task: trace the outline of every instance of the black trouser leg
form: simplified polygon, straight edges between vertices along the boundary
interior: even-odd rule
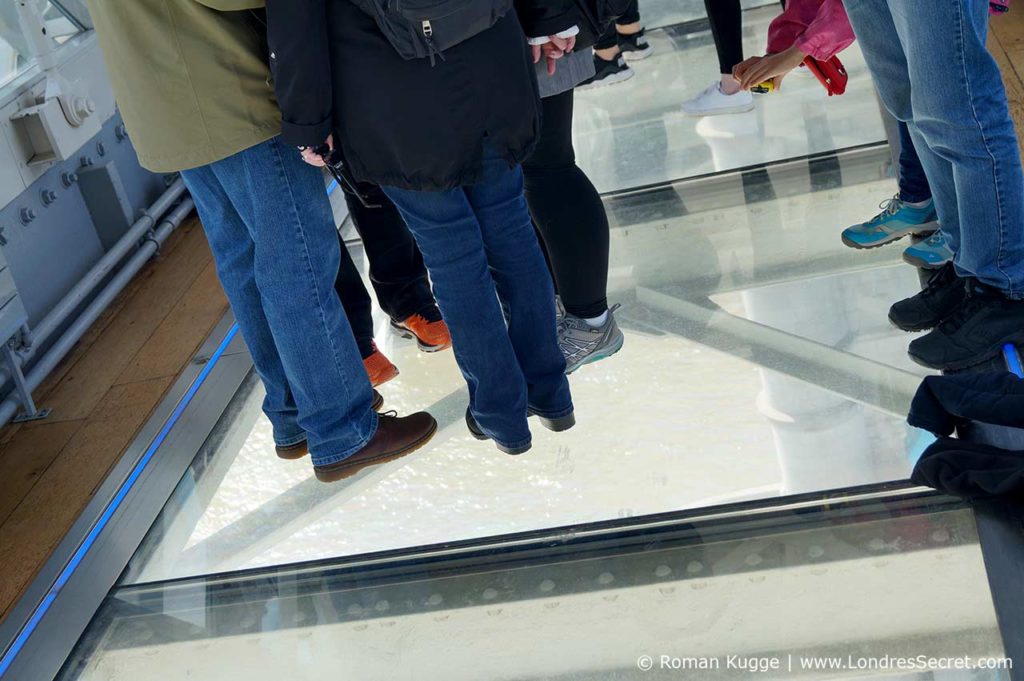
[[[608,220],[599,194],[585,173],[576,165],[572,136],[573,90],[543,99],[543,123],[538,144],[532,156],[523,163],[526,199],[546,251],[558,292],[568,312],[579,317],[590,318],[598,316],[607,310],[607,286],[610,236]]]
[[[742,12],[740,0],[704,0],[717,52],[721,74],[731,74],[734,66],[743,61],[742,27]]]
[[[632,0],[629,5],[626,12],[614,22],[618,25],[627,25],[635,23],[639,23],[641,19],[639,7],[639,0]]]
[[[363,360],[373,353],[373,338],[372,303],[369,294],[364,285],[359,272],[339,234],[339,241],[341,252],[341,261],[335,284],[335,288],[348,318]]]
[[[627,25],[640,22],[639,0],[632,0],[626,12],[612,25],[604,32],[594,45],[594,49],[599,50],[608,49],[614,47],[618,44],[618,34],[616,29],[616,25]]]
[[[378,186],[359,182],[358,189],[371,207],[364,206],[357,198],[346,193],[345,198],[356,229],[360,235],[369,264],[370,279],[381,307],[393,320],[400,321],[418,313],[422,313],[435,305],[426,269],[419,250],[398,210]]]

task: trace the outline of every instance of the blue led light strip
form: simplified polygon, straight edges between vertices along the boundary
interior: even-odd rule
[[[337,189],[339,185],[337,180],[332,180],[331,184],[328,186],[327,190],[327,194],[330,195]]]
[[[1022,361],[1020,353],[1016,347],[1011,344],[1007,344],[1004,348],[1004,355],[1006,359],[1007,365],[1010,371],[1017,376],[1024,379],[1024,365],[1022,365]]]
[[[92,547],[99,535],[106,527],[146,468],[158,449],[164,442],[240,329],[236,323],[229,328],[228,332],[197,377],[190,386],[142,457],[122,484],[95,524],[70,559],[11,645],[0,660],[0,678],[5,677],[9,668],[73,574]]]

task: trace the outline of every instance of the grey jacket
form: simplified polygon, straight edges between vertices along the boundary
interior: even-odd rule
[[[537,77],[541,98],[548,97],[560,94],[574,88],[582,82],[596,73],[591,49],[584,49],[571,53],[567,56],[557,61],[555,75],[548,75],[546,62],[542,59],[536,66]]]

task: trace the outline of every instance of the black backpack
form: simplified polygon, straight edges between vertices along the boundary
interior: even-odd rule
[[[583,23],[576,41],[576,49],[592,47],[617,19],[627,12],[631,3],[631,0],[575,0],[576,6],[583,18]]]
[[[436,56],[442,58],[445,50],[489,29],[513,7],[513,0],[352,0],[356,5],[373,17],[379,28],[401,57],[408,60],[429,57],[433,65]]]

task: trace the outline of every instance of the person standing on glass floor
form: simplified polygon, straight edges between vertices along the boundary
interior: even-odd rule
[[[527,417],[535,415],[545,427],[559,432],[575,425],[574,408],[557,335],[553,285],[524,199],[521,163],[534,147],[540,127],[540,105],[533,65],[543,56],[553,62],[571,48],[580,20],[574,3],[569,0],[451,0],[440,8],[435,0],[405,0],[400,5],[380,0],[267,0],[268,32],[275,88],[282,110],[285,141],[301,148],[308,163],[321,164],[339,148],[355,180],[377,184],[396,205],[420,247],[469,392],[466,425],[477,439],[492,439],[501,451],[519,455],[533,444]]]
[[[356,474],[363,468],[408,454],[429,441],[438,427],[431,416],[422,412],[404,418],[376,413],[382,399],[371,386],[346,315],[334,287],[341,255],[335,224],[321,173],[305,164],[281,138],[280,113],[271,90],[261,23],[253,13],[262,3],[257,0],[87,0],[90,13],[118,103],[142,166],[155,172],[181,172],[202,220],[219,276],[266,392],[263,409],[271,424],[278,456],[297,459],[309,452],[317,478],[327,483]]]

